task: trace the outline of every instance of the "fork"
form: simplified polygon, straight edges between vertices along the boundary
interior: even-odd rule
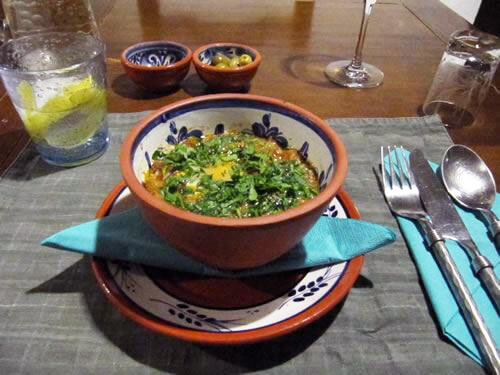
[[[420,198],[420,194],[412,172],[406,159],[403,155],[403,147],[387,146],[387,158],[389,171],[386,170],[386,161],[384,147],[381,147],[381,176],[377,173],[381,183],[386,200],[390,209],[394,214],[417,221],[424,231],[430,249],[451,289],[453,294],[490,371],[495,374],[500,374],[500,358],[491,333],[485,323],[477,306],[454,261],[451,257],[442,237],[434,230],[431,219],[423,207]]]

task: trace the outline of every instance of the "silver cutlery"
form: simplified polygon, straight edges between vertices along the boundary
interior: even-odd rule
[[[425,233],[430,249],[451,289],[453,294],[477,344],[488,368],[493,374],[500,374],[500,358],[490,331],[486,325],[478,308],[454,261],[450,255],[442,237],[435,229],[432,221],[422,205],[420,193],[413,174],[406,159],[402,154],[402,148],[398,154],[397,147],[394,151],[396,165],[395,169],[392,154],[392,147],[388,146],[389,175],[386,171],[384,146],[381,150],[381,156],[382,172],[381,183],[383,187],[383,191],[390,209],[397,215],[417,221]]]
[[[445,152],[441,165],[441,176],[446,188],[448,192],[458,203],[467,208],[481,211],[490,224],[490,230],[495,241],[497,248],[500,248],[500,222],[493,211],[491,209],[496,197],[496,185],[492,173],[484,162],[474,151],[463,145],[452,145]]]
[[[466,252],[471,260],[474,273],[480,279],[498,311],[500,311],[500,284],[497,279],[490,261],[484,256],[480,252],[470,235],[466,227],[455,208],[448,194],[440,180],[434,173],[428,162],[420,150],[413,150],[410,155],[410,167],[414,175],[417,186],[420,192],[420,197],[427,213],[430,215],[434,228],[442,238],[449,239],[457,241]]]

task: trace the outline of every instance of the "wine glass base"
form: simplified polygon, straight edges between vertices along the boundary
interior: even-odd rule
[[[336,61],[328,64],[325,70],[325,74],[329,80],[342,86],[353,88],[364,88],[377,87],[383,82],[384,74],[381,70],[371,64],[363,63],[361,65],[361,69],[356,69],[351,66],[352,61],[348,60],[342,60],[340,61]]]

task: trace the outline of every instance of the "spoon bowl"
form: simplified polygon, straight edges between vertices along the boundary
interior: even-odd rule
[[[441,172],[443,181],[450,195],[459,203],[467,208],[481,210],[490,210],[496,198],[496,185],[492,173],[482,159],[472,150],[462,145],[453,145],[446,150],[441,166]]]
[[[449,193],[458,203],[467,208],[482,211],[489,222],[493,237],[496,237],[497,246],[500,246],[500,223],[495,214],[491,209],[495,201],[496,195],[496,186],[494,178],[491,172],[485,163],[474,151],[463,145],[453,145],[446,150],[441,165],[441,176],[445,186]]]

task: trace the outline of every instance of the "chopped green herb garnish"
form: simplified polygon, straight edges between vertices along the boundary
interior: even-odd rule
[[[307,163],[303,161],[295,149],[281,149],[274,141],[239,132],[233,132],[220,135],[208,136],[202,139],[190,139],[176,146],[171,150],[158,149],[153,154],[154,165],[146,175],[145,184],[146,188],[175,206],[203,215],[222,217],[253,217],[278,213],[297,206],[304,201],[313,197],[319,193],[319,184],[315,170]]]

